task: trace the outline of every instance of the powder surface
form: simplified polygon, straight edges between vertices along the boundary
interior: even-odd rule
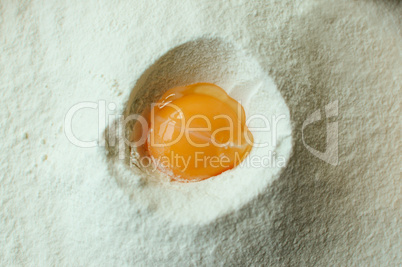
[[[207,265],[340,265],[394,266],[402,261],[400,232],[401,206],[400,156],[398,149],[400,138],[399,99],[401,84],[401,4],[396,1],[268,1],[142,1],[132,2],[119,0],[74,2],[73,1],[1,1],[0,6],[0,87],[1,95],[0,130],[2,138],[0,160],[0,265],[115,265],[132,266],[157,265],[180,266]],[[116,103],[116,114],[122,113],[138,80],[151,65],[173,48],[200,38],[218,38],[240,47],[246,57],[254,59],[266,75],[271,77],[288,108],[292,127],[293,151],[286,166],[276,178],[259,188],[257,193],[231,207],[230,212],[220,212],[202,222],[195,216],[184,222],[177,211],[161,213],[158,191],[149,190],[147,198],[129,194],[110,166],[104,147],[79,148],[66,139],[64,119],[69,109],[79,103],[96,103],[73,117],[73,132],[80,140],[94,141],[102,134],[106,126],[97,124],[98,109],[104,104]],[[334,166],[314,156],[304,144],[322,152],[326,150],[326,123],[338,122],[338,164]],[[321,119],[326,117],[325,106],[338,100],[338,117],[318,121],[303,129],[303,124],[310,115],[321,109]],[[204,209],[225,211],[224,202],[215,201]],[[249,101],[263,101],[268,98],[259,92]],[[136,188],[145,186],[140,178]],[[166,207],[174,207],[173,203],[165,203]]]
[[[156,166],[140,156],[144,151],[140,148],[130,148],[128,144],[113,138],[115,126],[109,126],[105,132],[106,153],[109,172],[123,191],[129,196],[133,205],[140,209],[147,209],[151,204],[153,214],[177,225],[184,224],[204,225],[234,211],[239,209],[266,189],[267,185],[279,177],[288,160],[292,150],[292,142],[290,116],[288,108],[272,80],[264,72],[256,60],[246,55],[242,48],[220,38],[201,38],[180,45],[170,50],[147,69],[134,87],[125,109],[125,119],[117,122],[120,133],[125,131],[127,136],[136,136],[137,131],[133,131],[135,120],[124,123],[131,115],[143,114],[147,108],[171,87],[187,85],[206,80],[218,85],[244,107],[249,127],[253,134],[254,145],[248,157],[237,167],[212,178],[192,184],[170,183],[170,177],[156,171]],[[203,155],[195,156],[199,160],[203,161]],[[140,135],[134,139],[140,139]]]

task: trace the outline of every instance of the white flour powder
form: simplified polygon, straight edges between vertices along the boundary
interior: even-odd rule
[[[252,265],[282,265],[394,266],[401,262],[401,188],[398,146],[400,139],[399,99],[401,84],[401,4],[396,1],[245,1],[241,0],[225,1],[75,1],[4,1],[0,2],[1,149],[0,160],[0,265],[65,266],[163,265],[174,266],[214,265],[243,266]],[[95,109],[87,108],[76,113],[72,121],[72,129],[77,138],[86,141],[96,140],[105,129],[98,129],[98,112],[104,102],[117,104],[116,115],[128,110],[133,89],[145,89],[170,80],[162,80],[163,75],[179,75],[184,83],[193,79],[210,79],[229,91],[238,99],[245,97],[242,88],[262,88],[249,98],[248,112],[287,113],[288,119],[281,127],[283,143],[271,149],[282,152],[289,161],[283,169],[237,169],[202,183],[170,188],[165,184],[151,183],[109,156],[105,147],[79,148],[66,139],[64,120],[69,109],[79,103],[93,102]],[[338,166],[329,165],[309,152],[304,143],[321,152],[325,151],[326,125],[337,121]],[[185,66],[202,61],[203,53],[190,46],[196,40],[213,40],[207,55],[216,57],[217,62],[201,64],[201,74],[186,73]],[[325,106],[338,100],[338,116],[313,123],[302,131],[304,121],[318,109],[325,119]],[[157,63],[181,44],[190,45],[177,55],[177,68]]]
[[[273,81],[266,76],[254,59],[246,57],[240,48],[222,40],[205,38],[183,44],[173,49],[152,65],[138,81],[128,102],[126,110],[126,117],[130,114],[141,114],[145,106],[150,106],[163,92],[172,87],[206,81],[215,83],[223,88],[244,106],[249,121],[248,125],[253,133],[254,146],[248,158],[239,166],[218,176],[193,184],[172,183],[154,171],[153,165],[147,173],[142,166],[148,164],[134,157],[135,166],[130,165],[130,148],[124,145],[122,139],[107,147],[106,152],[111,174],[133,201],[133,205],[140,207],[152,205],[155,212],[177,223],[186,223],[199,224],[208,222],[239,208],[261,192],[270,183],[278,177],[280,170],[284,168],[291,152],[291,130],[289,112]],[[127,136],[131,136],[134,120],[127,124]],[[106,136],[108,140],[111,133],[107,131]]]

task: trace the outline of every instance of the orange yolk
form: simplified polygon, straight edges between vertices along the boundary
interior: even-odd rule
[[[159,170],[171,176],[173,180],[185,182],[202,180],[217,175],[238,165],[249,153],[253,144],[253,136],[246,126],[244,109],[239,103],[228,95],[222,88],[210,83],[199,83],[191,85],[169,89],[151,108],[150,117],[150,123],[146,145],[146,149]]]

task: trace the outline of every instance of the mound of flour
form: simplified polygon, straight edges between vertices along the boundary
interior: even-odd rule
[[[132,206],[143,207],[153,206],[156,215],[178,224],[206,224],[245,205],[249,201],[265,190],[266,186],[279,177],[281,171],[285,167],[291,153],[292,139],[289,110],[273,82],[261,69],[255,59],[246,56],[241,48],[221,39],[200,38],[186,43],[172,49],[146,70],[134,87],[124,112],[126,121],[130,115],[142,114],[145,107],[149,107],[169,88],[206,81],[219,85],[230,95],[240,102],[245,109],[248,127],[253,134],[254,146],[249,155],[240,165],[215,177],[195,183],[183,183],[171,182],[147,162],[135,155],[136,148],[131,149],[120,133],[125,133],[125,137],[132,136],[133,125],[137,120],[131,120],[126,123],[121,119],[112,122],[105,132],[107,161],[110,173],[132,201]]]
[[[396,148],[400,139],[399,104],[401,73],[401,5],[396,1],[266,1],[143,1],[133,2],[120,0],[73,2],[62,2],[36,1],[1,1],[0,6],[0,58],[1,96],[0,129],[2,138],[0,160],[0,265],[167,265],[171,266],[216,265],[395,265],[401,262],[400,221],[401,217],[400,156]],[[72,121],[72,130],[77,138],[86,141],[97,140],[104,130],[98,123],[98,114],[104,102],[116,104],[115,114],[122,113],[138,80],[151,65],[175,47],[201,38],[217,38],[239,46],[247,58],[253,58],[264,73],[271,77],[288,108],[292,128],[293,152],[278,178],[248,199],[220,216],[212,217],[200,224],[197,219],[182,223],[158,212],[159,203],[152,200],[140,206],[135,196],[128,194],[105,156],[105,147],[79,148],[66,139],[64,119],[70,109],[80,103],[91,106],[76,113]],[[326,123],[338,122],[338,166],[333,166],[316,157],[305,147],[304,143],[321,152],[325,151]],[[319,109],[325,119],[325,106],[338,100],[338,116],[311,124],[302,131],[304,121]],[[158,195],[146,199],[159,200]]]

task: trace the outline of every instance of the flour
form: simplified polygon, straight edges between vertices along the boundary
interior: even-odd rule
[[[222,40],[205,38],[186,43],[171,50],[148,69],[134,88],[126,109],[126,117],[132,114],[140,114],[167,90],[175,86],[180,86],[200,82],[212,82],[220,86],[244,106],[254,139],[254,147],[249,156],[240,166],[209,179],[192,184],[173,183],[166,177],[147,164],[148,168],[142,168],[141,157],[130,158],[131,149],[126,143],[123,157],[121,157],[121,147],[118,140],[114,142],[115,146],[108,146],[106,151],[112,176],[120,183],[122,188],[133,200],[135,206],[147,206],[153,202],[155,212],[178,223],[204,224],[240,207],[256,196],[279,176],[280,170],[284,168],[291,152],[292,141],[289,112],[273,81],[266,76],[254,59],[246,57],[240,48]],[[135,119],[125,125],[126,136],[131,136]],[[112,134],[106,129],[106,137]],[[134,159],[135,166],[130,165]]]
[[[1,96],[0,129],[2,138],[0,160],[0,265],[69,266],[73,265],[130,266],[166,265],[170,266],[219,265],[312,266],[397,265],[401,260],[400,220],[401,196],[398,144],[399,140],[399,102],[401,74],[401,5],[394,1],[241,1],[121,1],[52,2],[39,0],[30,2],[4,1],[0,2],[0,58]],[[130,114],[134,98],[163,83],[169,85],[204,80],[218,84],[235,98],[246,102],[247,117],[260,112],[268,116],[284,113],[288,117],[279,124],[277,143],[268,149],[285,157],[284,166],[261,168],[240,167],[204,182],[183,185],[169,184],[147,178],[143,172],[128,168],[126,162],[114,158],[114,152],[103,146],[87,148],[76,147],[67,139],[64,121],[68,111],[78,103],[92,103],[97,107],[80,110],[72,118],[72,131],[81,141],[99,140],[98,114],[103,102],[116,104],[116,110],[107,110],[109,115]],[[333,166],[312,155],[303,144],[302,124],[317,109],[324,118],[324,106],[338,100],[338,116],[330,120],[338,122],[339,165]],[[313,124],[303,132],[305,144],[324,152],[326,136],[324,122]],[[182,45],[175,67],[160,64]],[[197,40],[209,45],[198,51],[194,45]],[[256,88],[253,93],[242,94],[248,88]],[[183,80],[161,79],[169,75]]]

